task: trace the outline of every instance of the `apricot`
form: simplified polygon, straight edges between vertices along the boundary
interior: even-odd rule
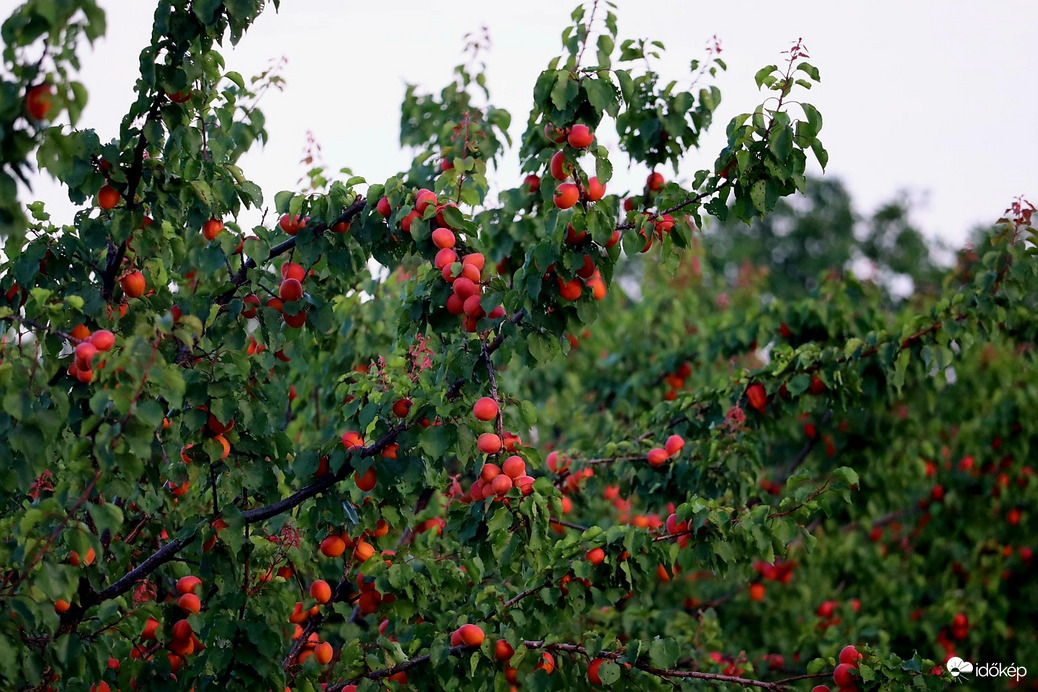
[[[107,210],[114,208],[120,199],[120,193],[106,183],[99,191],[97,197],[98,206],[102,209]]]
[[[485,635],[482,629],[476,625],[472,624],[466,624],[458,629],[459,636],[462,643],[467,646],[480,646],[485,639]]]
[[[325,557],[334,558],[341,556],[346,550],[346,545],[342,538],[337,535],[330,535],[323,540],[320,545],[320,551]]]
[[[202,584],[202,580],[195,576],[188,575],[177,580],[176,587],[177,591],[182,594],[194,593],[197,587]]]
[[[569,209],[576,205],[579,200],[579,191],[575,184],[569,183],[563,183],[556,188],[553,198],[555,206],[560,209]]]
[[[483,397],[476,401],[473,407],[473,414],[478,420],[485,421],[489,421],[495,419],[498,415],[499,411],[499,407],[497,403],[493,398],[487,397]]]
[[[324,604],[331,600],[332,592],[330,585],[325,580],[316,580],[311,586],[309,591],[311,596],[319,603]]]
[[[482,453],[489,454],[496,454],[501,450],[502,446],[501,438],[497,434],[491,433],[483,433],[478,437],[477,446]]]
[[[355,472],[354,477],[357,487],[364,492],[370,492],[377,484],[377,476],[373,467],[370,467],[362,476],[359,472]]]
[[[504,475],[512,479],[516,479],[522,476],[526,475],[526,468],[525,461],[516,454],[507,458],[502,465],[501,469]]]
[[[199,597],[193,593],[188,593],[180,596],[178,600],[178,605],[186,612],[198,614],[200,611],[201,602]]]
[[[328,664],[332,659],[334,654],[334,650],[330,643],[326,642],[322,642],[315,647],[314,652],[315,659],[321,664],[324,665]]]

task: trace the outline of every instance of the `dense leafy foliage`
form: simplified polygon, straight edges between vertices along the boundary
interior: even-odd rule
[[[820,79],[801,42],[755,76],[767,100],[727,125],[728,143],[708,170],[683,169],[721,98],[717,87],[699,85],[725,66],[714,43],[683,88],[652,69],[659,42],[621,39],[609,2],[575,10],[562,52],[537,79],[526,129],[516,141],[526,179],[490,198],[488,174],[511,145],[510,114],[490,105],[482,71],[465,65],[439,94],[408,88],[401,118],[401,143],[416,152],[411,169],[380,183],[313,164],[304,191],[264,196],[238,164],[241,154],[268,136],[256,95],[279,82],[273,71],[249,80],[226,70],[219,49],[239,41],[265,4],[259,0],[159,0],[133,103],[112,142],[74,126],[87,93],[74,79],[76,46],[104,32],[103,12],[92,1],[29,1],[4,22],[0,319],[5,328],[0,364],[0,688],[19,690],[292,690],[669,688],[705,685],[792,689],[850,677],[857,689],[942,689],[947,655],[1025,664],[1038,656],[1032,632],[1038,598],[1030,573],[1038,486],[1031,467],[1038,382],[1034,361],[1036,282],[1030,204],[1018,200],[979,248],[943,274],[896,207],[876,216],[861,237],[839,184],[806,179],[808,156],[825,165],[820,114],[802,98]],[[32,155],[82,208],[68,225],[56,224],[40,203],[19,204],[13,180],[30,172]],[[853,276],[845,265],[861,256],[914,281],[909,298]],[[614,167],[643,166],[647,185],[631,194],[606,193]],[[236,219],[268,203],[276,221],[246,229]],[[624,160],[596,140],[614,127]]]

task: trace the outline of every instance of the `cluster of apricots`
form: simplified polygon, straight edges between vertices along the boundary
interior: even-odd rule
[[[587,189],[582,191],[578,185],[579,179],[575,177],[576,182],[566,182],[575,172],[576,165],[567,159],[564,150],[560,149],[552,157],[549,168],[552,176],[558,182],[553,197],[554,205],[560,209],[570,209],[579,202],[582,194],[589,201],[598,201],[604,197],[606,189],[595,176],[589,179]],[[560,128],[547,124],[544,131],[549,140],[557,144],[567,144],[574,149],[580,150],[587,149],[594,141],[594,137],[587,125],[577,124],[569,128]],[[532,189],[539,189],[539,178],[535,183],[528,177],[525,182]]]
[[[111,351],[115,342],[114,334],[110,331],[102,329],[92,333],[85,325],[78,325],[72,330],[71,337],[78,341],[74,351],[74,359],[68,370],[68,375],[84,383],[92,382],[94,375],[94,359],[99,353]],[[104,368],[103,361],[98,367]]]
[[[294,310],[286,308],[286,304],[296,305],[303,300],[305,294],[303,284],[308,272],[298,263],[287,261],[281,267],[282,282],[279,287],[278,296],[269,298],[266,306],[273,309],[281,314],[286,325],[297,328],[301,327],[305,324],[307,312],[305,306]],[[251,294],[243,300],[242,315],[248,318],[254,317],[259,300],[256,296]]]
[[[835,668],[833,674],[833,682],[838,688],[837,692],[857,692],[858,688],[855,682],[858,676],[856,671],[863,656],[852,644],[843,648],[839,655],[839,663]],[[819,685],[812,688],[812,692],[832,692],[829,686]]]

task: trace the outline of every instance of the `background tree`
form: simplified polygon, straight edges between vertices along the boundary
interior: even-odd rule
[[[765,103],[728,123],[728,142],[712,166],[671,182],[660,172],[697,145],[721,96],[708,79],[725,66],[715,49],[692,67],[694,86],[686,91],[651,69],[659,43],[622,39],[608,2],[575,9],[559,56],[540,75],[518,151],[526,177],[490,200],[488,175],[509,144],[510,115],[491,106],[474,60],[438,95],[409,88],[402,111],[402,145],[415,149],[413,168],[382,183],[324,169],[312,144],[303,192],[278,192],[266,222],[244,229],[241,211],[272,204],[237,164],[243,151],[268,137],[256,95],[278,82],[274,71],[254,82],[224,68],[221,45],[241,41],[263,2],[159,0],[134,102],[112,142],[73,125],[85,92],[71,80],[78,37],[100,36],[104,15],[92,1],[23,3],[3,25],[6,97],[0,114],[5,184],[29,170],[31,153],[82,208],[68,224],[54,224],[42,205],[4,196],[0,372],[0,608],[0,684],[13,690],[278,690],[668,688],[697,685],[806,689],[826,679],[843,689],[940,689],[952,678],[942,659],[1033,661],[1034,580],[1029,580],[1036,486],[1029,460],[1038,381],[1033,363],[1035,280],[1033,206],[1017,200],[981,250],[965,256],[932,290],[895,303],[880,285],[827,270],[857,250],[903,273],[921,253],[897,215],[884,216],[864,242],[851,244],[853,216],[832,187],[806,226],[819,239],[848,234],[809,284],[782,294],[751,275],[737,282],[704,258],[706,216],[752,223],[807,186],[807,156],[825,164],[820,115],[803,97],[820,79],[801,42],[755,76]],[[618,156],[596,142],[615,126],[624,155],[647,172],[645,188],[622,195],[607,190]]]

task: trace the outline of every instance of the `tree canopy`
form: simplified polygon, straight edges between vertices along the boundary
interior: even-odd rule
[[[256,98],[280,77],[227,72],[222,56],[276,0],[159,0],[131,106],[111,142],[78,121],[87,95],[77,76],[76,50],[105,33],[104,12],[93,0],[29,0],[5,20],[0,112],[0,325],[0,688],[15,690],[511,690],[754,688],[943,689],[971,663],[1025,664],[1038,658],[1036,581],[1030,578],[1038,485],[1031,465],[1038,394],[1034,207],[1021,198],[949,269],[934,260],[899,202],[862,221],[838,181],[807,179],[807,159],[826,165],[821,114],[805,100],[821,78],[801,41],[754,75],[763,102],[727,123],[727,143],[709,168],[688,171],[685,154],[697,148],[722,95],[711,79],[727,66],[714,45],[681,76],[656,73],[660,42],[623,37],[613,3],[598,1],[574,10],[560,53],[537,78],[526,125],[517,135],[509,112],[493,106],[480,68],[461,65],[443,91],[408,88],[401,112],[401,145],[416,151],[412,167],[382,182],[313,164],[304,191],[262,191],[239,164],[243,153],[271,138]],[[36,169],[57,178],[80,209],[72,219],[55,219],[16,187]],[[488,196],[497,161],[516,155],[526,176]],[[610,190],[613,168],[630,164],[647,174],[643,190]],[[271,211],[257,226],[238,223],[250,208]],[[873,261],[874,279],[857,278],[849,264]],[[908,296],[889,289],[894,276],[911,278]],[[621,143],[613,152],[598,141],[607,128]]]

